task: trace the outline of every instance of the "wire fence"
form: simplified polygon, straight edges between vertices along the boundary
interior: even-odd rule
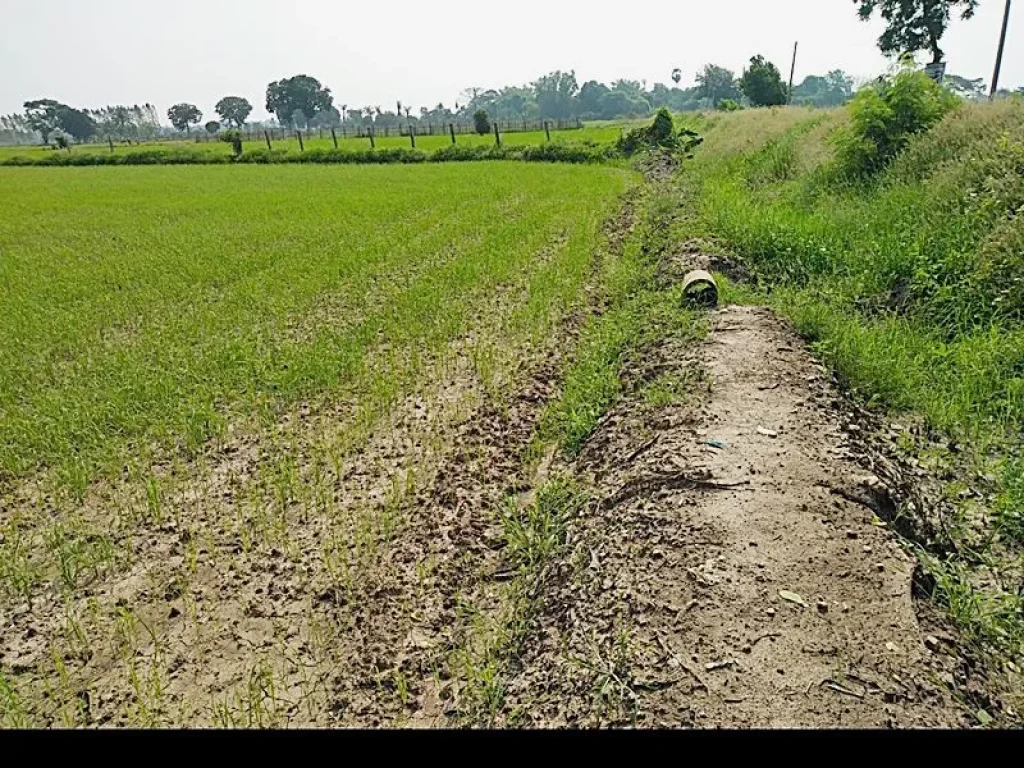
[[[368,138],[372,134],[375,138],[408,137],[412,132],[415,136],[458,135],[478,133],[473,122],[427,122],[419,121],[383,126],[356,124],[351,121],[346,121],[333,128],[338,139],[357,138]],[[490,120],[491,126],[497,125],[501,133],[578,130],[583,128],[583,122],[578,118],[554,120]],[[283,140],[294,138],[297,132],[294,128],[278,127],[268,128],[256,126],[244,126],[241,131],[244,140],[264,140],[268,135],[271,140]],[[301,131],[304,137],[331,138],[331,127],[313,127]],[[218,136],[197,132],[193,135],[203,140],[217,140]]]
[[[454,144],[457,136],[479,134],[476,125],[471,122],[412,122],[382,126],[362,124],[346,121],[335,127],[316,127],[301,130],[282,126],[268,127],[248,125],[240,129],[243,141],[264,141],[270,149],[273,142],[298,139],[301,146],[304,140],[315,138],[333,140],[334,144],[345,139],[368,139],[372,147],[375,139],[394,137],[407,137],[415,147],[415,137],[434,136],[450,136]],[[500,144],[500,135],[508,133],[545,132],[549,138],[552,131],[562,132],[583,129],[583,122],[578,118],[565,119],[535,120],[495,119],[490,121],[489,133],[493,133],[496,141]],[[84,145],[109,145],[111,153],[115,146],[128,146],[139,144],[189,142],[198,143],[219,142],[222,135],[197,128],[190,132],[126,140],[109,137],[91,140]]]

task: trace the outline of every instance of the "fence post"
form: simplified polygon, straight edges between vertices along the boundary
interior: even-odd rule
[[[114,147],[112,139],[112,137],[108,136],[108,141],[110,150],[110,154],[114,152]]]
[[[498,121],[494,121],[493,127],[496,145],[500,147],[501,141],[499,130]]]
[[[319,126],[318,131],[318,135],[319,139],[323,140],[323,128]]]
[[[544,122],[544,129],[546,134],[546,138],[549,143],[551,139],[549,123],[546,119]]]
[[[375,149],[375,145],[374,134],[372,128],[371,128],[368,133],[371,149]]]
[[[300,148],[300,152],[304,152],[304,145],[301,130],[296,129],[296,135],[298,139]]]
[[[272,145],[269,131],[264,129],[264,134],[268,150],[268,151],[272,151]]]
[[[451,142],[453,146],[456,144],[456,136],[454,127],[454,123],[449,123],[449,130],[451,138]]]
[[[333,143],[334,149],[337,150],[338,148],[338,142],[336,132],[334,126],[331,129],[331,135]]]
[[[409,126],[409,133],[411,145],[414,150],[416,146],[414,126],[411,123]]]

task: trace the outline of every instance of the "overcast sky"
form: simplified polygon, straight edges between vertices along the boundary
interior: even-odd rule
[[[153,102],[164,116],[168,106],[184,100],[196,104],[209,116],[221,95],[244,95],[255,105],[253,119],[265,118],[264,95],[267,82],[298,73],[312,74],[332,89],[338,104],[391,106],[398,99],[414,106],[452,105],[464,87],[522,84],[552,69],[575,69],[579,80],[629,78],[668,83],[673,67],[683,69],[685,86],[704,63],[714,62],[739,71],[752,54],[763,53],[787,75],[793,42],[800,40],[797,80],[838,67],[859,78],[879,74],[888,64],[875,47],[881,25],[860,23],[852,0],[618,0],[518,0],[498,3],[476,0],[346,2],[342,0],[183,0],[155,3],[137,0],[0,0],[0,114],[19,110],[26,99],[50,97],[80,107]],[[983,0],[974,20],[955,23],[943,42],[951,72],[990,80],[1004,0]],[[1008,86],[1024,85],[1024,2],[1018,0],[1013,10],[1001,84]]]

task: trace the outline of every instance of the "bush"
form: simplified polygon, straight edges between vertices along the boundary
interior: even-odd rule
[[[225,142],[231,144],[233,153],[236,158],[242,154],[242,136],[240,131],[236,129],[232,129],[221,134],[220,139]]]
[[[236,162],[246,164],[267,164],[284,162],[284,156],[288,153],[283,150],[270,150],[259,148],[258,149],[246,150],[236,157]]]
[[[50,154],[39,158],[15,156],[0,161],[0,165],[21,166],[200,164],[224,164],[233,162],[244,164],[411,164],[429,162],[449,162],[495,160],[578,163],[600,162],[617,155],[612,146],[589,143],[554,142],[539,146],[448,146],[431,153],[408,148],[370,149],[355,151],[316,148],[303,152],[260,149],[241,151],[241,137],[226,135],[224,139],[234,147],[235,154],[218,154],[210,152],[157,149],[132,152],[127,154]]]
[[[430,159],[435,162],[456,162],[486,160],[510,159],[516,153],[522,150],[522,147],[510,146],[499,146],[495,145],[487,146],[474,146],[450,145],[434,152]]]
[[[882,78],[874,84],[861,89],[849,104],[850,122],[849,126],[837,132],[833,140],[836,151],[836,168],[842,176],[861,178],[873,175],[886,166],[906,147],[912,137],[926,131],[960,104],[960,99],[921,72],[905,68],[892,78]]]
[[[478,110],[473,113],[473,127],[477,133],[483,136],[490,133],[490,120],[487,116],[486,110]]]
[[[198,151],[170,151],[158,149],[121,154],[54,154],[38,158],[15,157],[4,161],[2,165],[39,166],[91,166],[114,165],[165,165],[188,164],[224,164],[232,161],[230,156]]]
[[[677,134],[671,113],[663,107],[657,111],[653,122],[650,126],[634,129],[618,140],[616,148],[620,153],[628,157],[640,151],[659,149],[681,153],[689,156],[693,149],[700,145],[703,139],[694,132],[684,127]]]
[[[521,159],[526,161],[543,162],[588,163],[602,162],[610,157],[614,152],[613,147],[604,147],[579,143],[566,143],[552,142],[546,144],[522,148]]]
[[[740,103],[732,99],[724,99],[718,103],[717,109],[720,111],[731,112],[742,110]]]
[[[59,129],[52,132],[50,136],[50,139],[55,149],[62,149],[66,150],[70,149],[72,139],[70,135]]]
[[[788,92],[777,67],[759,55],[751,58],[749,67],[745,69],[739,83],[740,88],[753,107],[768,106],[780,106],[786,103]]]
[[[487,135],[491,130],[491,124],[487,112],[483,109],[479,109],[473,114],[474,128],[479,135]]]

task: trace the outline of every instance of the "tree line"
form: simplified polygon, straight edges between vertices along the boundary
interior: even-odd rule
[[[709,64],[697,73],[695,86],[679,88],[682,74],[678,68],[671,73],[672,85],[625,79],[604,83],[594,80],[579,83],[575,71],[555,71],[542,76],[528,84],[498,88],[468,87],[455,104],[416,108],[399,100],[392,109],[376,105],[354,106],[337,103],[331,90],[313,76],[302,74],[272,82],[266,87],[265,106],[277,125],[302,130],[348,125],[354,128],[392,128],[410,123],[471,123],[482,110],[490,120],[605,119],[647,117],[662,106],[674,111],[691,111],[719,107],[724,101],[757,106],[787,103],[788,93],[776,66],[757,55],[739,77],[725,67]],[[0,141],[84,142],[93,139],[108,139],[120,142],[141,142],[169,133],[153,104],[79,109],[49,98],[24,102],[24,112],[0,117]],[[171,106],[165,115],[173,130],[188,134],[201,125],[210,132],[247,125],[254,106],[246,97],[230,94],[215,104],[216,119],[203,123],[204,113],[188,101]],[[852,79],[838,70],[827,75],[807,77],[793,92],[793,102],[818,106],[836,106],[852,97]]]
[[[574,71],[553,71],[528,84],[495,89],[472,87],[463,90],[462,99],[450,108],[442,104],[416,109],[398,100],[393,111],[377,105],[357,106],[336,103],[332,91],[315,78],[304,73],[267,84],[264,105],[281,126],[301,130],[344,125],[389,128],[419,121],[432,123],[471,122],[494,119],[611,119],[647,116],[662,106],[674,111],[792,104],[828,107],[841,105],[853,97],[853,79],[841,70],[808,77],[791,89],[775,64],[757,55],[739,76],[725,67],[708,63],[697,73],[695,85],[681,89],[682,69],[671,71],[672,85],[624,79],[607,84],[592,79],[580,84]],[[164,131],[153,105],[111,106],[98,109],[78,109],[47,98],[25,102],[25,113],[0,116],[0,141],[22,141],[31,136],[64,145],[97,137],[129,142],[150,139]],[[942,63],[943,52],[939,44],[955,11],[966,19],[974,15],[979,0],[853,0],[861,19],[881,15],[886,27],[877,44],[887,56],[908,56],[923,51],[931,53],[933,63]],[[214,108],[220,120],[209,120],[203,128],[213,134],[223,127],[243,127],[252,111],[252,104],[243,96],[224,96]],[[193,103],[179,103],[168,109],[167,116],[174,129],[187,134],[202,122],[203,112]],[[986,90],[983,80],[950,75],[945,79],[949,89],[966,98],[981,98]]]

